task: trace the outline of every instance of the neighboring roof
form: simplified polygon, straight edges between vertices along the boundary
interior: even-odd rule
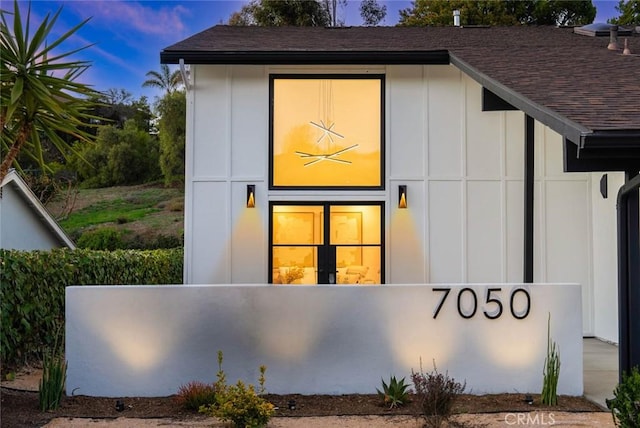
[[[161,50],[161,63],[178,63],[182,58],[186,64],[442,64],[444,54],[448,60],[501,98],[572,141],[581,149],[589,147],[626,148],[640,149],[640,36],[619,37],[621,49],[626,38],[633,55],[622,55],[622,50],[608,50],[609,38],[591,37],[575,34],[572,28],[517,26],[505,27],[260,27],[216,26]]]
[[[7,186],[12,186],[31,208],[36,215],[46,227],[62,245],[72,249],[76,248],[74,243],[48,212],[36,196],[15,170],[10,170],[1,183],[0,189],[4,189]]]

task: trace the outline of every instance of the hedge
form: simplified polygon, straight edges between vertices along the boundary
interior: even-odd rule
[[[182,284],[183,250],[178,248],[167,250],[139,251],[132,250],[104,251],[59,249],[50,251],[27,251],[0,250],[0,307],[1,343],[0,355],[3,368],[16,366],[42,357],[43,352],[54,345],[56,336],[62,333],[64,320],[65,287],[72,285],[134,285],[157,284]]]

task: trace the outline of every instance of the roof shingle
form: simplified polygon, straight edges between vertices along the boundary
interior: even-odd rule
[[[377,64],[388,62],[403,63],[429,63],[427,53],[449,52],[453,63],[464,63],[473,71],[530,103],[564,117],[586,133],[611,130],[640,130],[640,36],[628,37],[629,47],[634,55],[622,55],[622,51],[607,50],[609,37],[592,37],[576,34],[569,28],[523,26],[482,28],[448,27],[355,27],[333,28],[307,27],[251,27],[215,26],[164,49],[161,53],[162,63],[177,63],[179,58],[185,58],[186,63],[240,63],[283,64],[290,58],[305,58],[305,63],[314,64],[314,57],[323,58],[321,64],[338,57],[343,65],[348,57],[361,58],[356,63],[378,59]],[[624,45],[624,38],[620,38],[619,45]]]

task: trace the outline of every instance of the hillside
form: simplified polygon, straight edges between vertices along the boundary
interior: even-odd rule
[[[117,232],[123,248],[147,248],[180,246],[183,238],[184,210],[184,188],[166,188],[159,184],[146,184],[133,186],[123,186],[95,189],[78,189],[75,195],[60,194],[46,206],[49,211],[76,243],[86,242],[88,237],[82,238],[84,234],[93,234],[104,229]],[[71,211],[65,216],[71,206]]]

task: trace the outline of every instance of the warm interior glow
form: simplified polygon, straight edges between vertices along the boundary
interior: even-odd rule
[[[381,171],[381,79],[349,79],[275,79],[273,87],[273,185],[281,186],[380,186],[382,182]]]
[[[272,282],[276,284],[318,284],[317,273],[319,269],[327,269],[327,263],[335,264],[337,271],[334,278],[336,284],[380,284],[382,280],[381,273],[381,207],[377,205],[330,205],[329,224],[325,225],[325,209],[323,205],[274,205],[272,219]],[[335,261],[322,258],[320,249],[327,244],[335,248]],[[324,242],[325,228],[328,228],[329,243]]]

